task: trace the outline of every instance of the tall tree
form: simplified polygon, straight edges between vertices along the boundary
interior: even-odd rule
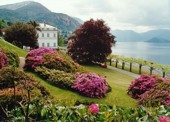
[[[40,26],[39,23],[33,20],[30,21],[26,24],[30,24],[31,25],[36,29]]]
[[[89,19],[91,20],[87,21],[76,30],[75,31],[71,37],[69,37],[68,47],[67,45],[68,54],[72,57],[72,59],[75,61],[81,64],[86,63],[97,63],[95,62],[101,63],[105,62],[106,58],[111,52],[111,48],[113,43],[115,43],[115,36],[114,36],[110,33],[110,29],[105,23],[103,20],[97,20]]]
[[[0,19],[0,29],[2,29],[8,27],[8,25],[6,21],[2,19]]]
[[[37,37],[37,32],[32,25],[21,23],[16,23],[11,26],[9,27],[8,28],[5,32],[4,39],[9,42],[12,43],[17,46],[21,48],[24,46],[28,46],[33,47],[37,46],[37,43],[38,39],[37,41],[38,35]]]

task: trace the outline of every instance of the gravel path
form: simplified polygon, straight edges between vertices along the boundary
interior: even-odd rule
[[[19,57],[20,61],[20,63],[19,68],[23,70],[23,66],[25,65],[25,58],[24,57]]]
[[[107,69],[111,69],[124,74],[137,78],[140,76],[140,75],[127,71],[110,66],[106,66],[109,68]]]

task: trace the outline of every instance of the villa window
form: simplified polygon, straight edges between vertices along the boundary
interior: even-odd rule
[[[55,42],[53,46],[56,47],[56,43]]]
[[[44,45],[46,44],[42,43],[42,47],[46,46]]]
[[[49,37],[49,33],[47,33],[47,37]]]
[[[47,47],[50,47],[50,43],[47,43]]]
[[[54,37],[56,37],[56,34],[54,32]]]
[[[42,37],[44,37],[44,33],[42,33]]]

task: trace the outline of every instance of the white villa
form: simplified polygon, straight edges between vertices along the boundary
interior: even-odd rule
[[[57,28],[52,26],[45,23],[40,23],[39,26],[40,24],[40,29],[42,30],[37,32],[39,37],[38,38],[38,46],[41,47],[47,47],[58,48],[58,30]]]

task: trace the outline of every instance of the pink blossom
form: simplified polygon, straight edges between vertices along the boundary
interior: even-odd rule
[[[99,109],[98,104],[91,104],[89,107],[90,112],[95,114],[96,113],[100,112],[99,111]]]
[[[159,122],[170,122],[170,117],[162,116],[159,117]]]

